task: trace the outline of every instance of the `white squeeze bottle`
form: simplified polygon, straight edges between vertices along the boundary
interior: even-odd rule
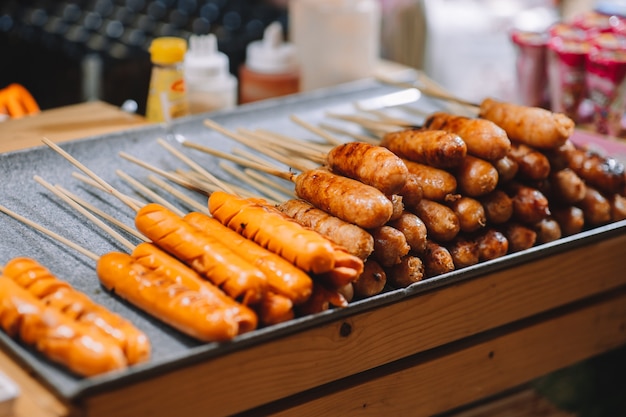
[[[189,47],[184,59],[184,69],[187,92],[191,113],[194,114],[235,107],[237,103],[237,78],[229,72],[229,57],[218,50],[216,37],[213,33],[207,35],[191,35],[189,39]]]
[[[289,4],[290,38],[296,48],[301,69],[300,90],[306,91],[356,80],[371,77],[380,58],[381,8],[378,0],[291,0]]]

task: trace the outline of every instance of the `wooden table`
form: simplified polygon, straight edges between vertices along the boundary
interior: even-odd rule
[[[0,367],[23,389],[15,408],[15,417],[64,416],[73,415],[96,416],[249,415],[342,416],[363,415],[426,416],[446,411],[523,384],[537,377],[626,344],[626,275],[623,271],[626,248],[626,235],[620,235],[602,241],[434,290],[265,343],[86,398],[79,403],[68,404],[55,397],[38,381],[14,363],[6,353],[0,352]],[[91,103],[47,112],[34,118],[0,126],[0,151],[39,144],[41,134],[60,141],[140,125],[145,121],[100,103]],[[68,120],[69,131],[62,131],[63,119]]]

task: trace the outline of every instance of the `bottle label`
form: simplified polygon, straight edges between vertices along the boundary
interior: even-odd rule
[[[151,121],[160,122],[166,122],[172,119],[188,115],[190,114],[189,105],[182,71],[177,69],[161,68],[155,67],[152,74],[149,95],[146,110],[146,118]]]

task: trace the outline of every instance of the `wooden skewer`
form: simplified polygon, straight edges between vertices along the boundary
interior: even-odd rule
[[[374,145],[378,145],[380,142],[380,140],[376,138],[373,138],[369,136],[351,132],[347,130],[331,125],[324,123],[320,123],[320,128],[339,134],[342,134],[353,138],[353,139]]]
[[[164,140],[160,138],[156,141],[162,146],[180,159],[187,164],[194,170],[204,176],[210,181],[214,183],[222,189],[227,192],[233,194],[237,194],[229,186],[229,185],[219,179],[196,163],[191,159],[176,149]]]
[[[98,183],[90,178],[84,175],[77,172],[72,172],[71,176],[88,185],[101,191],[108,193],[107,190]],[[145,203],[128,195],[125,195],[125,199],[128,201],[132,201],[136,206],[141,206]]]
[[[145,196],[150,200],[158,203],[167,208],[171,211],[182,217],[184,214],[183,212],[168,201],[146,186],[134,178],[120,170],[116,170],[116,174],[126,181],[133,187]]]
[[[89,203],[88,202],[62,187],[56,184],[56,188],[57,188],[66,195],[79,204],[100,217],[120,228],[133,235],[139,239],[145,241],[150,241],[146,237],[135,229],[118,220],[94,206]],[[138,205],[142,205],[144,203],[137,203]]]
[[[268,161],[263,159],[258,155],[252,153],[244,149],[238,148],[232,148],[232,155],[239,156],[244,158],[262,165],[265,165],[271,168],[276,167]]]
[[[193,183],[197,183],[199,187],[204,187],[207,191],[207,195],[214,191],[221,190],[217,185],[207,182],[206,179],[196,172],[194,171],[187,171],[177,170],[177,174],[185,178],[189,181]],[[231,184],[230,185],[236,192],[238,196],[245,197],[252,197],[257,196],[249,190],[243,188],[235,185]]]
[[[241,128],[236,131],[240,134],[257,141],[268,142],[289,154],[293,154],[298,155],[304,152],[308,154],[311,153],[317,153],[321,155],[325,155],[327,151],[325,150],[319,150],[305,145],[306,142],[267,131],[253,131]]]
[[[282,200],[281,196],[280,196],[272,189],[268,187],[264,184],[260,182],[255,179],[248,176],[244,173],[225,163],[221,161],[220,167],[234,177],[251,186],[256,190],[264,194],[268,199],[272,199],[274,203]]]
[[[357,103],[354,104],[360,111],[372,114],[378,117],[382,121],[393,124],[403,127],[410,126],[414,126],[414,123],[404,119],[393,117],[387,114],[383,111],[378,109],[364,109]]]
[[[20,215],[1,205],[0,206],[0,211],[31,227],[36,230],[47,235],[52,238],[64,244],[89,258],[95,261],[99,259],[98,255],[84,248],[72,241],[63,237],[52,231]]]
[[[265,147],[266,148],[259,148],[259,150],[277,161],[289,166],[294,169],[301,171],[305,171],[310,169],[319,167],[319,162],[314,162],[312,165],[310,160],[303,161],[290,155],[283,154]],[[251,139],[260,139],[253,131],[242,130],[239,136],[247,137]],[[318,154],[318,158],[312,157],[311,159],[320,159],[324,160],[324,154]],[[308,152],[313,152],[315,151],[303,150],[299,153]]]
[[[434,88],[426,86],[424,87],[419,87],[411,83],[404,82],[400,82],[388,79],[384,77],[378,77],[377,79],[381,82],[386,84],[391,85],[402,88],[414,88],[418,90],[423,94],[433,98],[449,101],[466,106],[477,108],[481,107],[479,104],[464,100],[446,93],[440,91],[436,91]]]
[[[139,210],[133,201],[126,199],[126,196],[118,191],[84,165],[77,160],[54,143],[45,137],[41,140],[52,149],[54,150],[87,175],[103,187],[107,191],[135,210]]]
[[[392,131],[398,130],[398,128],[419,128],[422,127],[405,121],[399,122],[400,121],[376,120],[360,116],[355,115],[351,115],[332,113],[328,113],[327,116],[334,118],[353,122],[361,125],[367,128],[375,128],[373,129]]]
[[[289,142],[294,143],[295,146],[299,148],[305,148],[322,152],[327,152],[333,147],[337,145],[331,145],[331,144],[302,140],[289,136],[268,130],[264,129],[256,129],[254,132],[262,137],[267,137],[268,140],[273,140],[277,141],[282,144]]]
[[[262,175],[258,172],[251,169],[247,168],[243,170],[247,175],[256,179],[260,182],[265,183],[274,188],[285,195],[285,196],[294,197],[295,193],[293,189],[289,189],[280,185],[266,177]]]
[[[48,183],[39,176],[35,176],[33,179],[46,188],[82,214],[118,240],[121,244],[128,248],[132,249],[135,245],[126,239],[86,209],[66,195],[59,189]]]
[[[338,139],[324,131],[313,125],[308,123],[294,115],[290,115],[290,119],[299,125],[312,132],[324,139],[329,143],[333,145],[339,145],[343,143]]]
[[[182,177],[160,169],[156,167],[130,155],[124,152],[120,152],[119,156],[123,158],[157,174],[173,182],[182,186],[201,193],[207,195],[211,192],[204,188],[198,186],[197,183],[193,183],[183,178]]]
[[[148,180],[152,182],[159,187],[169,193],[183,202],[193,209],[206,214],[209,214],[208,205],[203,205],[178,190],[166,182],[159,178],[153,175],[149,175]]]

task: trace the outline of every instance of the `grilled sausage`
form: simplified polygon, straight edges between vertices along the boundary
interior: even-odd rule
[[[388,225],[397,229],[403,233],[412,252],[420,253],[424,251],[427,237],[427,228],[423,221],[416,215],[408,211],[404,211],[402,215],[399,218],[388,223]]]
[[[538,223],[543,219],[550,215],[550,210],[548,201],[544,194],[535,188],[518,183],[513,183],[508,186],[513,204],[513,218],[522,223],[528,225],[533,225]]]
[[[424,265],[425,277],[429,278],[450,272],[455,269],[453,258],[447,248],[431,240],[428,240],[426,248],[421,258]]]
[[[402,257],[409,253],[410,247],[404,234],[397,229],[387,225],[377,228],[369,230],[374,239],[374,250],[372,253],[372,257],[384,267],[390,266],[399,263]]]
[[[503,190],[497,189],[484,196],[480,197],[479,201],[483,204],[486,219],[489,223],[496,224],[502,224],[507,222],[513,215],[513,201]]]
[[[408,170],[417,180],[421,186],[422,190],[422,197],[434,201],[443,201],[447,195],[452,194],[456,191],[457,185],[457,181],[454,175],[447,171],[427,165],[407,160],[405,160],[405,164]]]
[[[589,226],[597,226],[611,222],[611,205],[607,198],[594,187],[587,185],[585,195],[583,199],[577,203],[577,206],[581,208],[584,214],[585,224]]]
[[[385,147],[372,145],[364,142],[350,142],[335,146],[328,153],[326,158],[331,171],[347,177],[355,179],[376,188],[386,195],[396,194],[402,189],[406,181],[408,172],[402,160],[395,154]]]
[[[494,123],[488,120],[484,119],[471,118],[442,112],[435,112],[426,118],[424,122],[424,127],[429,129],[446,131],[459,135],[467,146],[467,153],[489,161],[495,161],[505,156],[509,150],[511,143],[505,131]]]
[[[493,122],[504,130],[512,142],[520,142],[539,149],[547,149],[560,147],[573,133],[575,124],[573,120],[563,114],[551,112],[545,109],[501,102],[488,97],[480,103],[479,116]]]
[[[498,258],[506,255],[509,249],[509,244],[507,239],[504,234],[494,229],[490,228],[480,232],[476,237],[477,245],[478,243],[480,261],[482,262]]]
[[[360,299],[373,296],[382,292],[387,282],[387,276],[385,271],[381,265],[372,258],[368,258],[364,264],[364,270],[353,284],[353,288],[355,297]]]
[[[380,145],[389,149],[395,154],[402,158],[440,168],[452,168],[458,165],[467,154],[467,145],[458,135],[440,130],[408,129],[404,130],[386,133],[382,139]]]
[[[387,274],[387,279],[390,285],[395,288],[404,288],[416,282],[420,281],[424,278],[425,274],[424,266],[422,260],[418,257],[410,254],[403,257],[399,263],[387,268],[386,272]]]
[[[513,143],[508,154],[511,159],[515,161],[518,167],[517,174],[521,179],[534,180],[541,180],[545,179],[549,176],[551,168],[548,157],[543,153],[527,145],[520,143]]]
[[[459,269],[471,266],[476,264],[480,261],[478,244],[475,240],[462,236],[458,236],[446,246],[453,260],[455,269]]]
[[[542,220],[533,227],[537,233],[537,244],[545,243],[557,240],[562,237],[562,232],[559,223],[554,219],[549,217]]]
[[[489,193],[495,189],[499,181],[498,173],[493,164],[485,160],[468,155],[455,170],[455,174],[457,181],[457,188],[459,193],[471,197],[479,197]]]
[[[444,242],[452,240],[460,232],[460,224],[459,219],[453,210],[443,204],[426,199],[422,199],[418,205],[413,208],[413,212],[423,221],[427,229],[427,233],[430,239],[433,239],[439,242]]]
[[[565,206],[563,207],[556,207],[551,209],[553,218],[558,222],[563,236],[569,236],[580,232],[584,229],[585,221],[584,213],[581,208],[574,206]]]
[[[528,226],[523,225],[515,222],[511,222],[504,225],[501,229],[508,242],[508,249],[510,253],[518,252],[533,247],[537,241],[537,232]]]
[[[487,221],[484,206],[477,200],[473,198],[465,196],[461,196],[461,197],[452,201],[449,205],[459,219],[460,231],[468,233],[476,231],[485,226]]]
[[[498,178],[499,184],[503,184],[514,179],[516,177],[519,167],[516,161],[512,159],[509,155],[505,155],[505,156],[493,162],[492,162],[498,173]]]

